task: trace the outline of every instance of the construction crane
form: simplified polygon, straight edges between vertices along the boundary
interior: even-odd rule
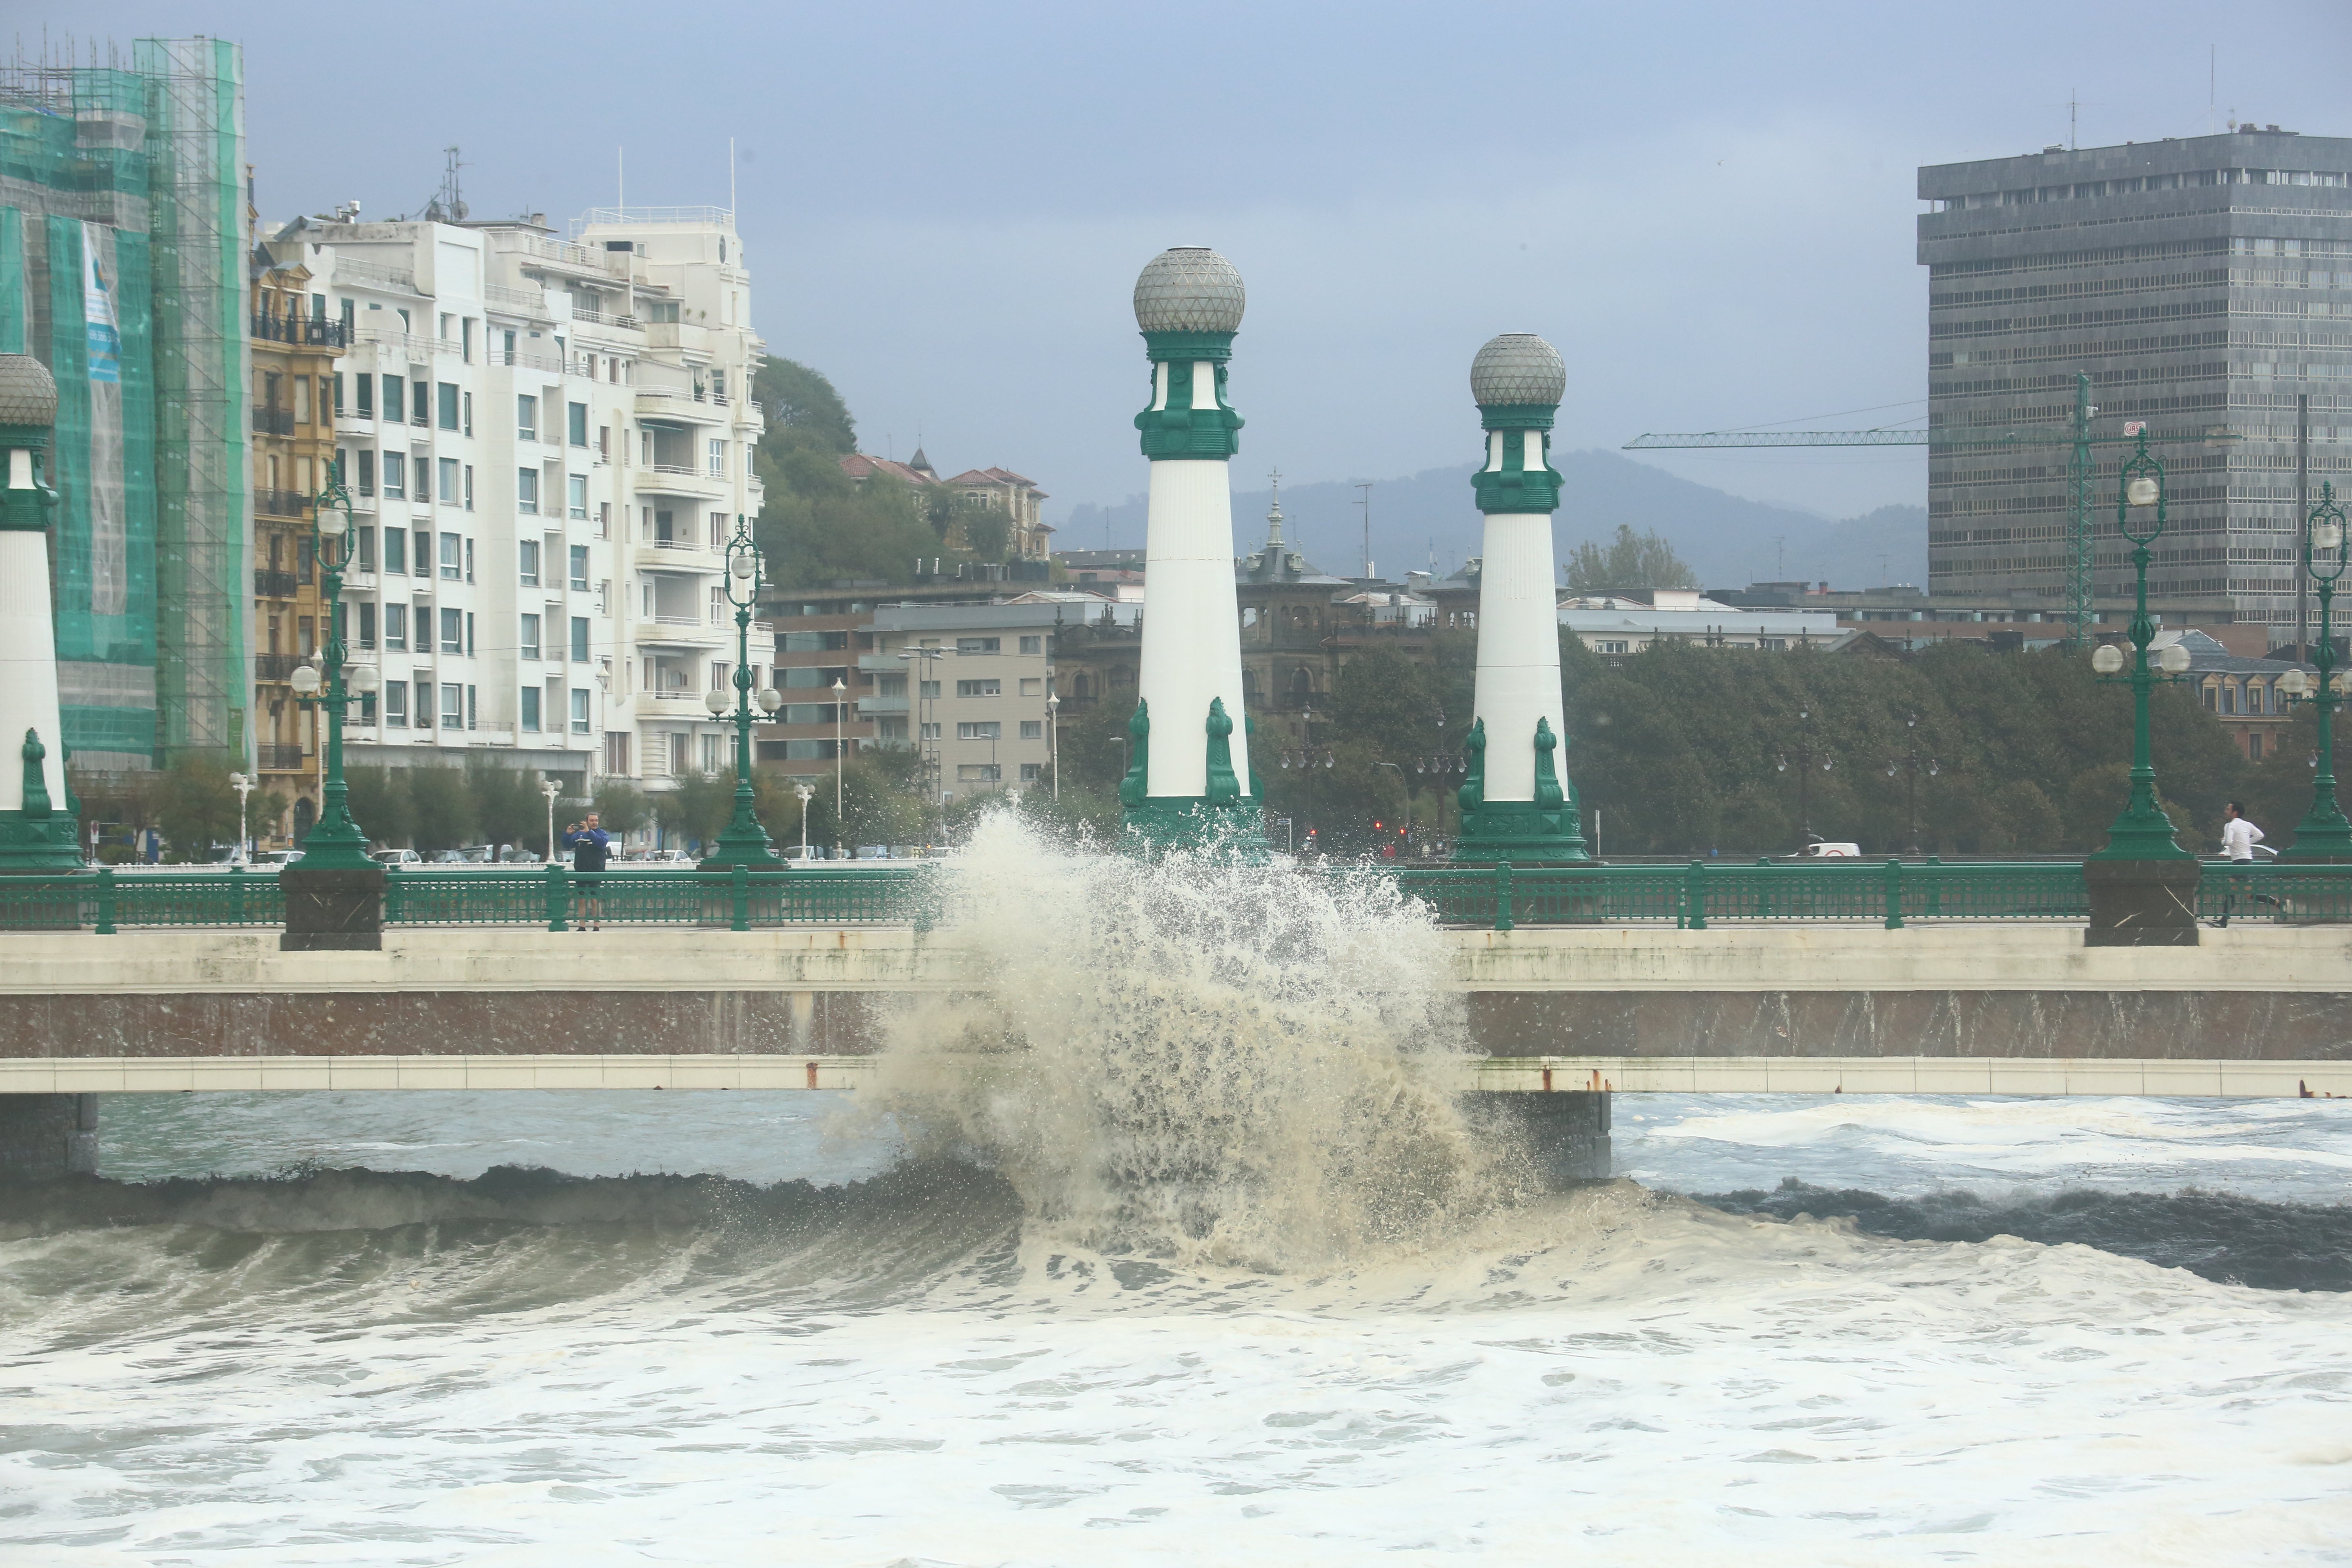
[[[2091,424],[2098,410],[2090,403],[2091,379],[2088,373],[2077,372],[2075,409],[2070,424],[2003,430],[1957,428],[1787,432],[1756,431],[1643,435],[1625,444],[1624,450],[1757,447],[1925,446],[1941,451],[2027,446],[2070,447],[2066,616],[2069,643],[2087,646],[2095,625],[2091,515],[2095,447],[2133,441],[2137,437],[2094,437]],[[2149,435],[2150,443],[2205,442],[2234,438],[2209,432]]]

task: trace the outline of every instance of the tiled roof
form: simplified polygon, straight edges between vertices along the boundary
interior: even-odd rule
[[[887,473],[912,486],[928,486],[938,482],[932,476],[895,460],[854,453],[840,458],[839,465],[852,479],[862,479],[877,472]]]

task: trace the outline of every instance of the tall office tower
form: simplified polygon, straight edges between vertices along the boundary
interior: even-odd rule
[[[343,350],[316,406],[331,412],[336,449],[354,504],[356,560],[342,586],[352,657],[381,668],[383,693],[356,710],[345,734],[353,763],[405,766],[490,763],[554,775],[575,800],[601,775],[635,779],[661,791],[683,776],[732,769],[732,732],[705,708],[707,692],[732,692],[736,629],[721,587],[726,539],[762,501],[752,458],[762,423],[750,389],[763,347],[750,325],[750,279],[730,211],[713,208],[592,210],[562,239],[541,220],[359,222],[352,212],[283,225],[268,246],[278,265],[307,268],[311,314],[342,325]],[[765,686],[775,643],[772,627],[754,626],[755,681]]]
[[[2095,445],[2091,492],[2092,594],[2101,605],[2131,599],[2129,550],[2115,532],[2113,491],[2125,422],[2146,420],[2168,469],[2168,524],[2149,577],[2152,595],[2222,617],[2268,623],[2277,642],[2295,636],[2299,399],[2308,410],[2307,487],[2344,479],[2352,450],[2352,142],[2245,125],[2230,133],[1921,167],[1917,259],[1930,268],[1929,409],[1932,428],[2047,431],[2054,440],[1934,452],[1930,463],[1930,590],[1939,593],[2027,592],[2063,608],[2069,595],[2070,446],[2079,372],[2089,374]]]

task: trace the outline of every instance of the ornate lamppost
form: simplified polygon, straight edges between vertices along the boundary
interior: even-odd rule
[[[731,678],[734,694],[732,721],[736,729],[736,786],[732,816],[700,864],[704,870],[745,867],[766,869],[782,864],[756,816],[751,772],[753,706],[772,715],[781,702],[773,689],[763,689],[754,696],[749,650],[749,631],[753,607],[764,584],[764,563],[752,540],[747,518],[741,513],[725,551],[724,593],[734,609],[738,637],[738,658]],[[729,704],[726,692],[714,689],[706,697],[706,705],[714,717],[726,717]]]
[[[2151,658],[2155,627],[2147,608],[2147,576],[2152,545],[2166,529],[2167,503],[2163,464],[2150,455],[2145,424],[2135,423],[2125,433],[2137,437],[2136,452],[2121,465],[2116,513],[2118,531],[2133,544],[2137,606],[2128,632],[2134,653],[2126,674],[2121,650],[2109,643],[2093,654],[2094,668],[2103,681],[2129,683],[2134,699],[2134,758],[2126,803],[2111,827],[2108,846],[2086,858],[2084,870],[2091,902],[2087,945],[2196,945],[2195,891],[2202,870],[2194,855],[2179,846],[2171,822],[2159,803],[2152,761],[2150,694],[2188,668],[2189,652],[2176,643]]]
[[[2313,658],[2319,676],[2315,684],[2296,668],[2280,680],[2293,700],[2308,700],[2315,706],[2317,730],[2314,801],[2297,829],[2294,842],[2280,858],[2285,860],[2335,862],[2352,860],[2352,826],[2338,805],[2333,764],[2333,714],[2345,700],[2345,675],[2336,673],[2332,635],[2332,601],[2336,583],[2352,559],[2352,547],[2347,547],[2345,510],[2334,498],[2332,481],[2324,483],[2320,502],[2307,519],[2303,548],[2306,574],[2315,585],[2319,605],[2319,637]]]
[[[346,678],[347,648],[343,639],[340,597],[342,575],[352,561],[352,500],[338,466],[330,468],[330,481],[315,499],[313,548],[320,580],[323,626],[319,666],[305,664],[295,668],[289,680],[299,699],[315,709],[323,709],[327,721],[326,767],[320,819],[305,838],[301,868],[305,872],[362,870],[374,868],[367,854],[368,841],[349,813],[341,742],[348,703],[377,692],[381,676],[373,666],[353,666]]]
[[[249,795],[256,786],[254,778],[241,772],[232,772],[228,777],[229,785],[238,795],[240,814],[238,839],[230,862],[241,867],[249,863],[249,840],[247,831],[247,810]]]
[[[1796,746],[1776,758],[1776,771],[1785,773],[1790,769],[1790,754],[1796,757],[1801,839],[1799,854],[1819,839],[1811,827],[1809,807],[1810,774],[1817,762],[1822,772],[1833,770],[1834,757],[1814,748],[1811,739],[1811,716],[1809,706],[1800,710],[1798,716],[1801,724],[1800,740]]]
[[[543,775],[541,790],[546,804],[547,835],[545,858],[547,864],[553,865],[558,858],[554,826],[555,805],[561,789],[553,776]]]
[[[800,807],[801,841],[799,860],[804,867],[809,859],[808,824],[808,808],[814,795],[814,787],[803,782],[794,786]]]
[[[1939,764],[1932,755],[1923,756],[1916,746],[1916,729],[1919,718],[1913,712],[1906,719],[1907,749],[1901,757],[1888,761],[1885,771],[1889,778],[1902,774],[1906,777],[1908,833],[1908,853],[1915,858],[1923,854],[1919,840],[1916,809],[1916,787],[1923,765],[1927,777],[1939,775]]]

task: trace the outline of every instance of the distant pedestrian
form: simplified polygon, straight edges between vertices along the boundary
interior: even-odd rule
[[[2254,847],[2265,838],[2263,832],[2245,816],[2242,803],[2233,799],[2224,803],[2221,853],[2231,864],[2222,911],[2215,924],[2225,928],[2239,900],[2278,906],[2278,899],[2254,892],[2252,878],[2243,870],[2255,859]]]
[[[601,828],[598,814],[592,812],[583,820],[568,826],[562,837],[562,846],[572,853],[574,874],[574,928],[601,930],[601,888],[609,856],[610,836]]]

